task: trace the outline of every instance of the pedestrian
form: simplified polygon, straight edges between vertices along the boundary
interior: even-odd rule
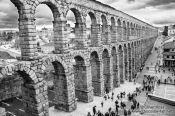
[[[131,110],[129,108],[128,112],[128,116],[132,115],[131,114]]]
[[[112,96],[114,96],[114,92],[112,90]]]
[[[104,105],[103,100],[101,103],[101,107],[103,107],[103,103]]]
[[[107,97],[106,93],[104,97],[105,101],[107,100]]]
[[[94,106],[93,109],[93,116],[97,115],[96,114],[96,106]]]
[[[118,101],[120,99],[119,94],[117,95]]]
[[[141,103],[137,102],[137,109],[139,109],[140,104]]]
[[[132,112],[134,109],[134,105],[132,103],[131,108]]]
[[[111,98],[112,102],[113,100],[113,95]]]
[[[124,109],[124,116],[127,116],[128,113],[126,109]]]
[[[92,116],[89,111],[87,115],[88,116]]]
[[[136,85],[136,80],[134,78],[134,85]]]
[[[119,106],[120,105],[116,104],[116,112],[118,115],[118,110]]]
[[[118,105],[118,100],[116,100],[115,103],[115,105]]]
[[[97,115],[98,116],[102,116],[102,115],[99,109]]]
[[[113,110],[111,113],[111,116],[115,116],[115,112]]]
[[[123,102],[121,100],[120,105],[122,109],[123,107]]]
[[[124,97],[123,96],[123,93],[121,91],[120,93],[120,98]]]
[[[108,99],[110,99],[110,96],[108,94]]]
[[[108,88],[105,88],[107,89],[105,90],[107,95],[109,92]]]
[[[125,94],[126,94],[124,90],[123,95],[125,99]]]
[[[107,113],[106,111],[105,116],[110,116],[108,112]]]
[[[109,113],[111,113],[112,108],[110,107],[108,110]]]

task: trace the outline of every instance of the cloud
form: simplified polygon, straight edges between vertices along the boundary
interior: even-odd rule
[[[139,19],[154,25],[157,26],[171,24],[175,24],[175,0],[97,0],[103,3],[107,4],[117,9],[127,13]],[[11,0],[0,0],[0,28],[17,28],[18,26],[18,12],[16,7],[9,1]],[[40,5],[37,7],[36,14],[36,22],[37,26],[50,25],[52,26],[53,16],[53,15],[50,9],[45,5]],[[75,22],[75,18],[73,13],[69,13],[67,17],[68,21],[72,26]],[[88,18],[87,22],[89,26],[90,24],[90,20]]]
[[[152,6],[167,5],[165,4],[175,3],[175,0],[150,0],[147,2],[147,5]]]
[[[139,19],[151,24],[155,26],[160,26],[172,24],[175,24],[175,18],[174,20],[175,12],[175,0],[120,0],[116,1],[114,0],[111,4],[107,4],[115,8],[122,11]],[[107,0],[103,0],[104,3],[108,3]]]
[[[169,4],[156,6],[158,7],[155,8],[160,9],[165,9],[166,10],[175,9],[175,3],[171,3]]]

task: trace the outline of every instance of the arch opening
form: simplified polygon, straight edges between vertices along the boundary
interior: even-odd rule
[[[68,37],[71,44],[70,45],[71,48],[75,49],[79,49],[83,48],[86,44],[84,43],[83,39],[87,38],[86,26],[86,22],[83,22],[82,20],[82,16],[79,10],[75,9],[76,8],[71,8],[68,12],[66,16],[67,20],[67,29],[69,33]]]
[[[87,102],[83,91],[87,90],[87,77],[86,73],[87,75],[86,70],[87,70],[86,68],[84,59],[80,56],[75,56],[77,57],[74,57],[76,65],[75,63],[74,68],[74,74],[75,90],[75,95],[78,100],[78,101]]]
[[[101,39],[103,43],[104,44],[108,43],[108,39],[107,35],[108,29],[107,31],[108,28],[107,27],[108,23],[107,25],[107,19],[105,15],[101,15],[102,25],[102,30],[101,31],[102,35],[101,33]]]
[[[121,34],[122,29],[121,24],[122,26],[120,19],[118,19],[117,22],[117,32],[118,36],[117,40],[120,41],[122,40],[122,32]]]
[[[112,52],[112,57],[113,71],[113,85],[114,87],[118,87],[119,85],[118,71],[118,61],[117,52],[115,47],[113,47],[112,50],[111,54]]]
[[[119,57],[119,73],[120,77],[118,78],[120,78],[120,82],[121,84],[124,83],[124,73],[123,75],[124,71],[123,72],[124,68],[124,59],[123,55],[124,57],[123,53],[123,49],[122,45],[119,45],[118,51]]]
[[[45,81],[41,80],[39,82],[35,82],[29,74],[25,71],[18,70],[14,72],[11,72],[11,75],[6,75],[5,80],[7,80],[9,82],[8,87],[10,87],[8,93],[5,93],[10,95],[12,95],[7,97],[9,98],[4,98],[8,100],[2,101],[2,97],[1,95],[0,101],[4,103],[4,102],[9,104],[11,105],[7,106],[3,105],[6,109],[9,113],[10,112],[15,115],[28,115],[30,114],[31,116],[34,115],[38,115],[41,113],[46,114],[44,115],[48,116],[47,111],[48,113],[48,98],[44,96],[47,96],[47,86],[45,83]],[[39,97],[40,95],[40,98],[43,98],[41,103],[39,103],[37,98]],[[43,107],[42,109],[37,107]],[[39,90],[44,90],[42,91],[37,91]],[[3,88],[2,86],[4,85],[1,85],[2,89]],[[2,80],[3,82],[5,81],[3,80]],[[7,85],[4,86],[7,87]],[[12,92],[11,94],[9,93]],[[4,94],[0,94],[2,95]],[[37,87],[39,88],[36,88]]]
[[[54,45],[54,37],[56,33],[56,32],[53,31],[55,30],[54,27],[55,27],[53,23],[56,19],[56,16],[54,15],[58,14],[58,12],[54,10],[53,5],[51,5],[51,3],[44,2],[40,4],[36,7],[35,13],[36,21],[35,20],[36,24],[35,22],[36,28],[36,42],[39,43],[39,46],[37,46],[37,50],[38,52],[47,53],[51,53],[55,50]]]
[[[92,51],[90,58],[91,68],[92,82],[92,87],[94,88],[93,91],[95,96],[100,96],[101,94],[100,89],[101,91],[101,87],[99,83],[101,81],[100,76],[100,63],[98,54],[95,50],[93,53]]]
[[[111,17],[111,28],[110,26],[111,38],[113,40],[111,40],[114,44],[117,40],[116,31],[117,33],[117,31],[115,19],[114,17]]]
[[[91,12],[90,11],[86,17],[86,24],[87,30],[86,31],[88,40],[88,44],[90,45],[97,46],[98,45],[98,41],[96,37],[96,32],[97,34],[96,29],[97,23],[96,18],[94,13]]]
[[[110,73],[110,60],[109,53],[107,49],[104,49],[103,53],[102,53],[103,67],[103,72],[104,84],[104,88],[107,93],[111,90],[111,85],[110,84],[111,80]]]
[[[123,50],[124,48],[124,67],[125,73],[124,74],[125,80],[128,80],[128,50],[126,45],[125,43]]]

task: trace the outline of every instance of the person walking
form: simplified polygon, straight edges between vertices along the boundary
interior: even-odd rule
[[[97,115],[96,114],[96,106],[94,106],[93,109],[93,116]]]
[[[92,116],[89,111],[87,115],[88,116]]]
[[[102,108],[104,104],[102,100],[101,105]]]
[[[131,116],[131,110],[129,108],[128,112],[128,116]]]
[[[120,105],[116,104],[116,112],[118,115],[118,110],[119,106]]]
[[[124,108],[124,116],[127,116],[128,114],[127,110]]]

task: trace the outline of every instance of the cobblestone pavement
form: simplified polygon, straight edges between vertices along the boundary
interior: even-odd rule
[[[109,99],[106,101],[102,98],[104,97],[94,97],[94,101],[90,103],[84,103],[78,102],[77,106],[77,110],[73,112],[70,113],[66,113],[61,111],[57,111],[53,108],[55,107],[51,107],[49,111],[50,116],[59,116],[57,115],[62,116],[86,116],[88,112],[91,112],[92,115],[92,107],[96,105],[97,111],[99,110],[103,113],[107,112],[110,106],[114,111],[115,105],[115,103],[114,103],[117,98],[117,94],[121,92],[125,91],[127,95],[130,92],[134,92],[136,87],[140,87],[141,86],[140,84],[136,84],[136,85],[132,82],[125,82],[125,84],[122,84],[120,87],[113,90],[114,94],[114,100]],[[130,102],[127,102],[127,98],[125,98],[121,100],[124,101],[127,105],[128,107],[126,108],[129,108],[131,104]],[[123,110],[121,109],[119,109],[119,112],[120,116],[123,115]],[[101,104],[102,100],[104,102],[104,106],[102,109]],[[111,92],[110,95],[111,97]],[[119,101],[121,101],[120,99]]]

